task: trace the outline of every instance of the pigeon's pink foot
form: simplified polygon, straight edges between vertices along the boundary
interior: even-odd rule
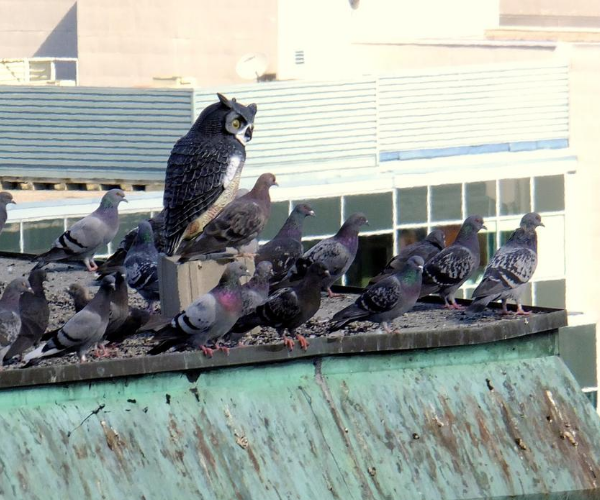
[[[327,289],[328,297],[331,298],[342,298],[346,296],[343,294],[336,293],[332,292],[330,288]]]
[[[517,307],[516,315],[527,316],[533,315],[531,311],[525,311],[520,304]]]
[[[296,341],[297,339],[301,347],[304,351],[306,351],[309,345],[309,343],[304,336],[296,334]]]
[[[217,347],[217,350],[224,352],[227,355],[225,356],[229,356],[230,352],[230,348],[222,345],[221,345]]]
[[[213,356],[213,349],[209,348],[205,346],[201,346],[201,349],[205,356],[209,358],[212,358]]]
[[[99,345],[93,352],[94,357],[98,358],[98,359],[110,357],[114,351],[110,349],[103,345]]]
[[[455,302],[450,304],[450,309],[457,310],[464,310],[464,307]]]
[[[283,337],[283,342],[290,352],[293,351],[294,347],[294,341],[286,336]]]
[[[501,315],[506,316],[514,314],[508,310],[503,308],[501,312]]]
[[[85,264],[88,271],[90,272],[94,272],[98,270],[98,265],[92,260],[85,260],[84,263]]]

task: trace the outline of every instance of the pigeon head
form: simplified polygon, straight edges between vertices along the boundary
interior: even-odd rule
[[[43,288],[43,282],[48,280],[46,271],[42,269],[38,269],[33,271],[29,274],[28,280],[33,290],[39,290]]]
[[[520,225],[521,228],[529,231],[534,230],[539,226],[545,227],[542,222],[541,217],[538,213],[533,212],[525,214],[521,220]]]
[[[0,204],[6,205],[9,204],[16,204],[11,193],[4,191],[0,193]]]
[[[306,217],[307,216],[315,216],[315,212],[312,209],[309,204],[301,203],[303,204],[299,204],[294,207],[293,212]]]
[[[16,294],[29,293],[33,293],[33,291],[28,280],[25,278],[17,278],[10,282],[6,289],[5,293],[9,291]]]
[[[263,190],[268,189],[273,186],[278,186],[275,175],[271,173],[265,173],[260,175],[255,184],[252,191],[254,191],[258,189]]]
[[[257,266],[255,271],[255,275],[260,277],[263,278],[269,278],[274,275],[273,274],[273,267],[271,262],[267,261],[261,261]]]
[[[464,222],[459,232],[457,239],[467,237],[473,234],[477,233],[482,229],[487,229],[485,225],[482,217],[478,215],[472,215],[467,218]]]
[[[249,275],[246,265],[241,262],[236,261],[228,264],[221,278],[220,283],[222,284],[229,283],[233,283],[238,284],[241,277]]]
[[[154,239],[152,227],[149,222],[144,220],[138,224],[138,231],[136,239],[136,244],[149,244],[154,245]]]
[[[217,94],[219,101],[206,107],[198,117],[191,130],[206,136],[213,136],[218,137],[224,134],[231,135],[243,145],[244,145],[252,139],[254,125],[254,121],[257,110],[256,104],[251,104],[247,106],[237,102],[235,98],[229,99],[221,94]]]
[[[316,278],[320,281],[324,280],[330,277],[331,275],[326,265],[320,262],[315,262],[311,264],[307,271],[307,276]]]
[[[422,271],[423,268],[425,263],[423,258],[419,256],[413,256],[408,259],[407,264],[409,266],[415,269],[418,269]]]
[[[124,191],[120,189],[111,189],[104,195],[102,199],[100,204],[101,208],[114,208],[118,207],[119,203],[123,201],[127,202]]]
[[[87,294],[87,290],[81,285],[76,283],[72,283],[66,290],[67,294],[72,298],[74,299],[81,298],[85,297]]]
[[[440,249],[443,249],[446,245],[445,233],[441,229],[436,229],[427,235],[426,240],[428,241]]]
[[[369,225],[368,219],[365,214],[359,212],[353,214],[348,217],[344,224],[344,225],[358,230],[361,226],[365,225]]]
[[[116,288],[116,280],[114,276],[112,275],[108,275],[103,277],[101,281],[101,289],[106,289],[115,290]],[[119,274],[121,273],[117,273],[115,274]]]

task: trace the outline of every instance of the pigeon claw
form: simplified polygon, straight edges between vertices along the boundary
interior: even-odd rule
[[[209,348],[205,346],[201,346],[201,349],[205,356],[209,358],[212,358],[213,356],[213,349]]]
[[[516,315],[519,316],[528,316],[532,315],[532,312],[530,311],[525,311],[520,304],[517,307]]]
[[[328,297],[331,298],[342,298],[346,296],[343,294],[332,292],[333,291],[329,288],[327,289]]]
[[[224,352],[227,355],[225,356],[229,356],[230,352],[230,348],[222,345],[221,345],[217,347],[217,350]]]
[[[299,343],[301,348],[305,351],[306,351],[309,345],[309,343],[304,336],[300,335],[296,335],[296,339]]]
[[[287,347],[290,352],[293,351],[294,347],[294,341],[291,339],[285,336],[284,335],[283,342],[286,347]]]

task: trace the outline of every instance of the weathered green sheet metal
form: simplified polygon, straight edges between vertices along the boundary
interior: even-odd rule
[[[74,498],[113,499],[201,498],[206,499],[381,499],[536,498],[557,499],[597,498],[600,469],[600,421],[558,355],[555,331],[479,345],[301,359],[283,363],[176,372],[85,382],[5,389],[0,392],[0,499]]]

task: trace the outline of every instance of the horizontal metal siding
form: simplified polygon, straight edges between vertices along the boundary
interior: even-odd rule
[[[148,180],[162,181],[169,153],[175,141],[190,129],[192,94],[191,90],[158,90],[79,88],[49,88],[12,86],[0,88],[0,174],[27,177],[106,179]]]
[[[377,158],[376,113],[376,85],[373,78],[332,83],[308,82],[276,82],[221,88],[220,92],[245,104],[256,103],[258,107],[254,137],[247,147],[248,155],[246,175],[254,175],[259,171],[271,170],[277,173],[277,168],[298,165],[299,170],[308,163],[323,163],[324,168],[351,166],[375,166]],[[195,92],[195,115],[199,114],[205,107],[216,100],[214,91],[203,90]]]
[[[379,78],[379,144],[382,152],[428,149],[568,138],[569,129],[568,86],[568,67],[562,63],[549,65],[508,67],[470,68]]]

